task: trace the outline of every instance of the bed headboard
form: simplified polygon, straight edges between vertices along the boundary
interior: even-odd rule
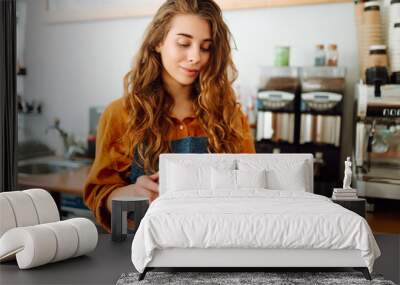
[[[290,177],[290,171],[285,172],[285,168],[289,170],[300,165],[304,173],[305,191],[313,193],[313,154],[209,154],[196,154],[192,153],[184,154],[168,153],[166,154],[161,154],[159,161],[159,171],[160,175],[159,182],[159,188],[160,194],[165,193],[165,187],[168,177],[166,169],[169,161],[180,163],[200,164],[202,165],[207,164],[211,165],[216,164],[222,161],[226,162],[231,160],[236,170],[244,168],[251,169],[257,169],[257,167],[268,168],[279,168],[285,175],[285,179],[298,179],[295,177]]]

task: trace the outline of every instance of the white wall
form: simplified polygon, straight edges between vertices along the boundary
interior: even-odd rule
[[[150,21],[150,17],[101,21],[67,23],[63,24],[46,24],[43,17],[44,11],[39,1],[28,1],[25,59],[28,74],[24,80],[25,98],[42,100],[44,104],[44,113],[40,116],[25,116],[26,136],[41,139],[60,153],[62,149],[61,141],[56,132],[44,133],[45,128],[52,123],[54,117],[59,117],[63,128],[84,139],[88,131],[88,110],[89,106],[106,105],[112,100],[122,95],[122,78],[129,68],[133,56],[139,47],[144,30]],[[348,103],[352,101],[354,83],[358,77],[358,67],[356,37],[352,3],[307,6],[231,11],[224,12],[224,16],[235,38],[238,50],[234,52],[234,59],[239,71],[238,83],[249,86],[256,86],[258,79],[258,65],[272,65],[274,45],[291,45],[291,65],[312,65],[314,46],[319,43],[337,43],[339,48],[339,64],[348,67],[348,92],[345,100],[348,111],[345,119],[345,136],[351,136],[351,127],[348,123],[351,108]],[[351,153],[351,139],[346,145],[346,152]]]

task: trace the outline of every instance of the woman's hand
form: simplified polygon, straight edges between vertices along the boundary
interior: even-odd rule
[[[158,197],[159,193],[159,187],[158,183],[159,179],[159,171],[151,175],[143,175],[137,178],[136,183],[115,189],[108,197],[107,202],[107,208],[111,214],[112,208],[112,199],[120,197],[127,197],[131,196],[135,197],[139,196],[140,197],[145,197],[149,198],[150,203]]]
[[[148,176],[144,175],[137,178],[137,180],[135,184],[133,184],[133,192],[139,195],[134,195],[137,196],[141,196],[148,197],[150,202],[150,203],[158,197],[159,193],[159,186],[158,182],[159,178],[159,172],[157,172],[153,174]]]

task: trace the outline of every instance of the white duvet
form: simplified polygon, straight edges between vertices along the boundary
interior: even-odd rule
[[[218,191],[218,198],[214,192],[209,195],[203,191],[201,195],[196,191],[173,192],[164,194],[153,202],[141,222],[132,244],[132,261],[136,269],[141,273],[152,258],[155,249],[175,248],[271,248],[278,249],[282,248],[321,249],[358,249],[371,273],[374,261],[381,254],[372,233],[365,219],[354,213],[334,203],[325,197],[309,193],[296,191],[274,191],[262,189],[249,189],[231,192]]]

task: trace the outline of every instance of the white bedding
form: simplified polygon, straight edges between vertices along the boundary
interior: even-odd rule
[[[154,201],[141,222],[132,244],[132,261],[136,269],[141,273],[152,258],[155,249],[175,248],[255,248],[326,249],[358,249],[371,273],[374,261],[381,254],[372,233],[365,219],[354,213],[334,203],[325,197],[306,192],[269,190],[263,189],[249,189],[239,191],[220,191],[208,194],[203,192],[200,197],[199,191],[172,192],[164,194]]]

